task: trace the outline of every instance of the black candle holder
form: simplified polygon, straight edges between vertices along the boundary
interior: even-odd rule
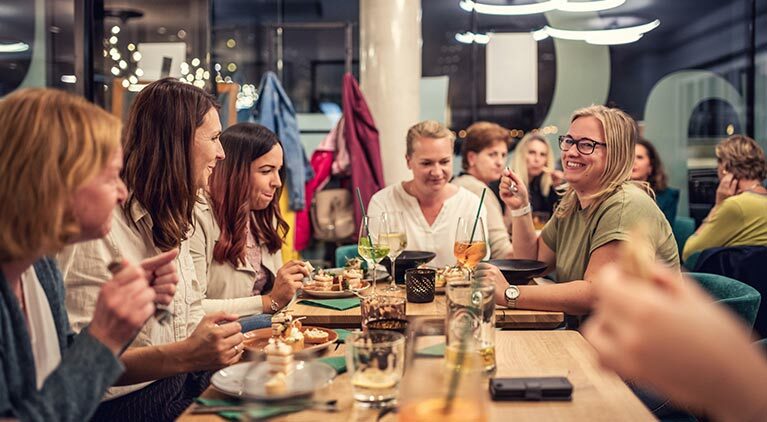
[[[407,301],[415,303],[425,303],[434,301],[436,274],[436,269],[416,268],[415,269],[406,270],[405,276]]]

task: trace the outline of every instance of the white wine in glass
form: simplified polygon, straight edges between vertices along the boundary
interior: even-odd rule
[[[368,265],[369,271],[371,267],[373,271],[372,282],[374,295],[377,275],[377,265],[389,252],[389,245],[383,241],[388,233],[388,229],[382,216],[365,216],[361,225],[358,242],[358,254],[365,259]]]
[[[391,284],[383,291],[392,292],[396,292],[400,289],[396,284],[396,258],[407,248],[407,235],[404,226],[402,212],[387,212],[382,215],[388,228],[388,232],[383,238],[382,243],[388,244],[389,248],[388,256],[391,261]]]

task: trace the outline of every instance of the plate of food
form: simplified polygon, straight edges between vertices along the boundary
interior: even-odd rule
[[[464,280],[468,276],[468,272],[460,267],[454,266],[447,266],[440,268],[422,265],[418,268],[427,268],[436,270],[435,289],[435,294],[445,294],[447,282]]]
[[[239,363],[217,371],[211,378],[211,384],[220,392],[239,398],[263,401],[276,401],[306,396],[310,395],[315,391],[331,382],[336,375],[336,371],[328,365],[317,361],[294,361],[285,355],[273,354],[274,362],[247,362]]]
[[[293,318],[289,311],[284,311],[272,316],[272,327],[253,330],[245,333],[244,347],[250,352],[257,353],[264,353],[271,340],[278,340],[291,348],[292,353],[315,353],[325,349],[338,340],[338,334],[334,331],[323,327],[303,326],[300,319]]]
[[[327,270],[321,269],[317,270],[313,275],[312,279],[304,283],[302,289],[306,295],[321,298],[337,298],[352,297],[357,293],[370,287],[370,282],[367,280],[363,280],[363,270],[357,267],[350,266],[348,267]]]

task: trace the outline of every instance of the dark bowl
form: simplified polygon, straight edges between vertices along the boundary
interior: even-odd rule
[[[411,251],[405,250],[396,259],[396,269],[395,280],[399,283],[404,283],[404,278],[405,272],[409,269],[415,268],[421,265],[428,263],[436,257],[436,253],[427,251]],[[390,259],[387,257],[380,262],[387,268],[387,270],[391,275],[391,264]]]
[[[484,262],[497,266],[504,276],[509,284],[519,285],[528,284],[531,279],[543,274],[546,268],[546,264],[540,261],[534,260],[508,259],[494,259]]]

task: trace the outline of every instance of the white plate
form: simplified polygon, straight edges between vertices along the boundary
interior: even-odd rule
[[[280,395],[267,395],[264,385],[271,377],[269,373],[269,365],[265,362],[247,362],[236,364],[218,371],[211,376],[211,383],[218,391],[232,396],[264,401],[276,401],[310,395],[315,391],[331,382],[336,375],[336,371],[329,365],[315,361],[295,361],[295,369],[287,378],[287,393]]]
[[[378,263],[377,267],[377,272],[376,277],[377,281],[384,280],[389,277],[389,274],[384,266]],[[335,276],[342,273],[346,269],[343,267],[336,268],[332,268],[324,269],[324,273]],[[367,271],[364,278],[368,278],[372,277],[372,271]]]
[[[317,298],[346,298],[355,296],[354,292],[350,290],[333,291],[319,290],[313,290],[304,288],[302,291],[304,295]],[[370,283],[367,281],[362,281],[364,287],[357,289],[353,289],[358,292],[363,292],[370,287]]]

